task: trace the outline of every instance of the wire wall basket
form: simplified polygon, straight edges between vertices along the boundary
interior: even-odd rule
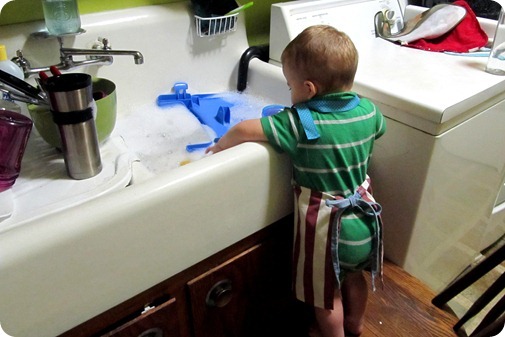
[[[231,32],[235,31],[237,29],[237,25],[236,25],[239,13],[235,14],[215,17],[202,17],[195,15],[196,30],[199,37],[207,37],[214,36]]]

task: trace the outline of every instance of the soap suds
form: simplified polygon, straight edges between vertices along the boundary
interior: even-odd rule
[[[192,113],[183,105],[178,104],[166,107],[158,107],[155,102],[134,108],[129,115],[118,120],[114,132],[122,136],[131,152],[135,154],[149,171],[155,174],[173,169],[179,166],[179,162],[187,159],[186,145],[191,142],[207,142],[211,139],[208,134]]]
[[[260,98],[250,95],[245,94],[241,94],[237,92],[224,92],[222,93],[216,94],[216,96],[232,104],[230,120],[230,125],[234,125],[240,121],[250,119],[257,118],[261,117],[262,110],[265,105],[271,104]]]
[[[138,157],[145,167],[151,172],[155,174],[171,170],[189,162],[200,159],[205,156],[205,149],[192,152],[186,152],[186,145],[190,144],[210,142],[214,139],[215,135],[211,129],[201,124],[195,116],[182,104],[176,104],[164,107],[159,107],[153,102],[137,106],[130,107],[129,111],[119,112],[114,134],[122,136],[129,150]],[[260,98],[235,92],[223,92],[215,95],[232,104],[230,120],[230,127],[243,120],[261,117],[262,108],[269,104]]]

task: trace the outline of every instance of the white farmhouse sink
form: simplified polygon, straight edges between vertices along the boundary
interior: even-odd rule
[[[51,214],[41,214],[36,220],[28,221],[0,233],[0,324],[9,335],[17,337],[34,336],[54,336],[65,331],[150,287],[291,213],[290,170],[287,158],[276,154],[269,146],[247,143],[178,168],[154,175],[133,166],[133,185]],[[193,93],[229,91],[235,88],[238,62],[242,53],[248,46],[242,16],[237,31],[220,37],[199,38],[194,34],[193,19],[187,3],[152,6],[82,16],[83,27],[88,32],[64,41],[67,47],[86,47],[99,36],[108,37],[114,49],[139,50],[145,58],[144,65],[135,65],[129,56],[114,57],[114,65],[73,70],[111,79],[118,85],[118,117],[120,121],[137,109],[153,102],[159,94],[168,93],[176,81],[187,81]],[[34,67],[58,63],[57,43],[53,40],[36,41],[28,36],[43,27],[43,21],[2,27],[1,41],[11,52],[21,48]],[[284,97],[271,99],[277,103],[289,104],[287,89]],[[281,78],[278,85],[285,85]]]

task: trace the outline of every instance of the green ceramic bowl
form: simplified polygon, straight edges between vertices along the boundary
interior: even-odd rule
[[[95,121],[99,143],[101,143],[109,137],[115,127],[117,112],[117,105],[116,86],[112,81],[102,78],[93,78],[93,94],[97,108],[96,120]],[[50,145],[57,148],[61,148],[61,141],[57,125],[53,121],[52,115],[48,106],[33,105],[29,105],[28,109],[36,129],[42,138]]]

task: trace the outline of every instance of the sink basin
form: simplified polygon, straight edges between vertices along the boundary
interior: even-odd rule
[[[195,103],[191,106],[176,100],[160,104],[159,97],[173,96],[173,94],[158,96],[158,102],[150,102],[140,106],[127,117],[119,121],[114,133],[124,138],[128,146],[140,160],[144,167],[154,175],[171,170],[205,157],[205,149],[226,130],[241,120],[261,117],[262,108],[269,102],[258,96],[228,91],[229,92],[196,94],[192,96]],[[225,107],[228,114],[227,122],[218,120],[219,111],[223,111]],[[138,177],[136,169],[133,176]]]
[[[184,149],[155,155],[166,168],[153,170],[142,159],[131,164],[132,179],[128,187],[119,188],[71,207],[50,213],[44,213],[0,233],[0,324],[6,333],[13,336],[55,336],[112,307],[280,219],[292,211],[289,161],[265,144],[247,143],[208,157],[189,158]],[[116,128],[110,138],[122,137],[129,147],[127,131],[133,130],[126,122],[129,117],[144,113],[146,119],[159,112],[153,109],[157,95],[170,93],[174,82],[186,81],[194,93],[231,92],[236,84],[238,62],[243,51],[248,47],[243,20],[239,18],[236,32],[212,38],[198,38],[194,32],[192,15],[185,1],[178,3],[83,15],[81,21],[87,33],[64,39],[67,47],[85,47],[98,36],[107,37],[116,49],[140,50],[146,59],[144,65],[135,65],[129,57],[115,57],[112,66],[77,68],[97,77],[109,78],[117,84],[118,107]],[[56,40],[37,40],[29,35],[44,28],[43,21],[2,27],[2,42],[10,50],[22,49],[34,67],[57,63],[58,59]],[[166,130],[188,130],[184,122],[190,117],[179,115],[167,121]],[[199,141],[207,135],[194,125],[194,134],[182,142]],[[287,104],[288,89],[284,97],[266,97],[265,105],[274,103]],[[190,159],[189,165],[179,166],[182,159]],[[283,78],[277,85],[285,87]]]

